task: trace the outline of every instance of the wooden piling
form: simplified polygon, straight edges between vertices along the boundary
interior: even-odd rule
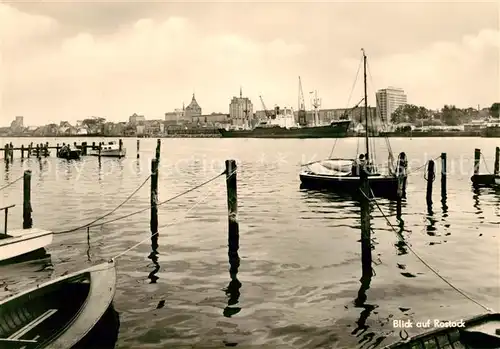
[[[446,200],[447,184],[447,154],[445,153],[441,153],[441,196],[442,200]]]
[[[25,148],[24,150],[24,146],[22,143],[21,148],[21,159],[24,159],[24,154]]]
[[[370,278],[373,276],[372,267],[371,242],[371,234],[370,211],[370,200],[371,194],[368,179],[368,174],[365,167],[360,168],[360,189],[362,192],[360,196],[361,216],[361,238],[362,280],[366,278]]]
[[[9,154],[11,162],[13,161],[14,153],[14,147],[12,143],[13,142],[10,142],[9,147]]]
[[[158,233],[158,206],[157,208],[158,200],[158,159],[151,159],[151,178],[150,201],[151,207],[150,226],[151,234],[154,235]]]
[[[102,144],[103,143],[99,142],[98,149],[98,155],[99,159],[101,158]]]
[[[236,265],[236,259],[239,259],[238,255],[239,245],[239,226],[237,212],[238,212],[237,193],[237,166],[235,160],[225,160],[226,176],[227,197],[228,215],[228,252],[230,263]]]
[[[161,139],[157,139],[157,143],[156,152],[156,158],[159,162],[160,158],[161,143]]]
[[[497,176],[500,174],[500,147],[496,147],[495,152],[494,172],[494,175]]]
[[[479,174],[480,166],[481,150],[477,148],[476,148],[474,152],[474,175],[478,175]]]
[[[32,217],[31,194],[31,170],[25,170],[23,180],[23,229],[28,229],[32,228],[33,222]]]
[[[40,159],[40,145],[38,144],[36,144],[36,155],[37,159]]]
[[[427,187],[426,198],[427,204],[428,206],[432,205],[432,194],[433,182],[435,178],[435,164],[433,160],[430,160],[427,167],[427,175],[426,180],[427,178]]]
[[[123,146],[123,142],[122,139],[119,139],[119,149],[120,155],[122,150]]]
[[[137,139],[137,159],[139,159],[140,155],[139,156],[140,148],[140,141],[141,140]]]
[[[7,144],[5,144],[4,151],[4,160],[7,161],[9,160],[9,145]]]
[[[28,146],[27,157],[28,158],[30,158],[32,150],[32,144],[31,142]]]

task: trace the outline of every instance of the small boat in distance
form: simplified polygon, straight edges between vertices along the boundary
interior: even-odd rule
[[[67,160],[80,159],[81,153],[82,153],[81,149],[76,148],[76,147],[69,144],[65,144],[58,150],[57,155],[57,157],[67,159]]]
[[[60,277],[8,298],[0,302],[0,348],[45,348],[49,349],[70,348],[85,340],[87,336],[111,306],[115,294],[116,284],[116,274],[115,263],[113,260],[77,272]]]
[[[358,154],[353,158],[330,158],[302,165],[304,168],[299,175],[302,188],[311,189],[325,189],[337,192],[342,192],[351,194],[355,196],[359,194],[359,190],[361,182],[360,175],[360,168],[364,167],[368,174],[368,182],[374,196],[395,199],[398,197],[404,197],[404,190],[406,183],[406,172],[407,162],[405,153],[400,153],[398,161],[398,165],[395,169],[393,162],[394,158],[389,144],[389,140],[386,138],[387,147],[389,152],[387,173],[382,173],[375,161],[374,150],[370,147],[369,126],[369,121],[370,117],[368,113],[366,72],[367,66],[365,51],[362,49],[363,54],[362,57],[364,65],[364,101],[365,137],[365,149]]]
[[[98,146],[97,149],[89,149],[88,151],[88,155],[94,156],[109,157],[116,157],[120,158],[126,156],[126,150],[121,142],[119,142],[111,141],[106,144],[102,143],[100,151]]]
[[[43,248],[51,244],[53,239],[53,232],[34,228],[29,229],[14,230],[6,234],[0,234],[0,262],[3,262],[13,258],[21,257],[35,251]]]
[[[446,349],[444,348],[465,349],[500,348],[500,314],[497,313],[493,314],[487,314],[474,317],[454,326],[441,327],[431,324],[434,329],[401,342],[401,341],[384,347],[383,349]],[[446,322],[442,322],[444,325],[449,324]]]

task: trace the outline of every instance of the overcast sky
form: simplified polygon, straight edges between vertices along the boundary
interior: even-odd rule
[[[0,124],[8,125],[15,115],[23,115],[27,125],[38,125],[65,120],[72,122],[90,116],[101,116],[113,121],[127,120],[132,113],[144,114],[147,119],[163,119],[164,113],[189,104],[193,91],[204,113],[227,112],[230,99],[243,87],[243,94],[250,97],[257,109],[262,109],[258,97],[262,95],[268,107],[275,105],[297,107],[299,74],[309,107],[310,91],[317,90],[322,100],[322,108],[343,108],[357,103],[362,95],[362,77],[361,72],[350,102],[349,98],[361,57],[360,48],[366,49],[369,66],[369,104],[374,104],[373,91],[390,86],[402,87],[408,93],[408,102],[436,109],[448,103],[463,107],[489,106],[499,99],[499,2],[430,2],[408,3],[380,2],[307,2],[244,3],[240,2],[150,2],[117,1],[103,2],[19,2],[0,3]]]

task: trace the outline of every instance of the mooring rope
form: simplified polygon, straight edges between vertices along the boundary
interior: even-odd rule
[[[115,212],[131,199],[149,180],[151,177],[151,175],[149,175],[138,188],[137,188],[122,202],[116,207],[112,210],[104,215],[95,219],[88,223],[82,226],[81,226],[71,229],[53,233],[56,234],[60,234],[73,232],[81,229],[91,227],[94,223],[107,217]]]
[[[23,175],[11,182],[2,187],[0,187],[0,191],[7,188],[12,185],[19,181],[19,180],[23,179],[24,175]]]
[[[113,261],[129,252],[144,243],[160,233],[160,229],[176,224],[181,218],[184,219],[186,218],[189,212],[190,212],[215,192],[215,189],[211,190],[186,211],[182,217],[175,220],[171,222],[159,227],[157,232],[150,235],[146,238],[140,241],[129,248],[119,253],[110,259]],[[236,173],[236,169],[227,177],[226,181]],[[226,173],[226,170],[221,174],[214,178],[214,179]]]
[[[454,285],[444,277],[440,275],[438,271],[437,271],[431,266],[410,247],[401,235],[395,228],[382,210],[374,196],[373,192],[370,187],[371,197],[372,195],[373,199],[369,199],[364,192],[360,189],[361,193],[368,199],[374,202],[381,213],[399,240],[415,255],[418,260],[422,263],[438,277],[453,289],[464,297],[481,307],[485,310],[489,312],[493,312],[493,310],[487,307],[471,297]]]
[[[54,234],[63,234],[71,232],[85,228],[89,228],[101,226],[120,220],[133,216],[146,211],[150,209],[150,206],[144,208],[122,216],[99,223],[95,224],[91,223],[89,226],[88,224],[74,229],[58,232],[54,232]],[[157,206],[160,206],[176,199],[203,186],[208,184],[226,173],[225,169],[222,173],[215,176],[204,182],[181,193],[175,196],[163,201],[158,203]]]
[[[491,173],[486,162],[484,155],[481,152],[480,154],[481,158],[485,167],[487,173]]]

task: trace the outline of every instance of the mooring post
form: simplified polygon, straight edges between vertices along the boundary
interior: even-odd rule
[[[137,159],[139,159],[140,155],[139,156],[140,148],[140,139],[137,139]]]
[[[99,141],[98,150],[98,156],[100,160],[101,157],[102,143],[100,142]]]
[[[122,150],[123,146],[123,142],[122,139],[119,139],[119,149],[120,155]]]
[[[14,147],[12,143],[12,142],[10,142],[9,148],[9,152],[11,163],[13,160],[14,151]]]
[[[161,143],[161,139],[157,139],[157,143],[156,152],[156,158],[159,162],[160,158]]]
[[[9,160],[9,154],[8,149],[9,151],[9,145],[7,144],[5,144],[4,151],[4,160],[7,161]]]
[[[474,152],[474,175],[478,175],[479,174],[480,166],[481,150],[477,148],[476,148]]]
[[[23,180],[23,229],[28,229],[32,228],[33,222],[32,217],[31,194],[31,170],[25,170]]]
[[[230,264],[235,266],[239,264],[239,258],[238,254],[239,246],[239,226],[237,213],[238,211],[237,188],[237,166],[235,160],[225,160],[225,166],[227,194],[228,218],[228,253]]]
[[[362,280],[373,277],[372,266],[371,243],[370,201],[371,195],[369,186],[368,175],[365,167],[360,167],[360,189],[361,193],[360,197],[361,215],[361,238]]]
[[[28,158],[30,158],[32,150],[32,144],[31,142],[28,146],[27,157]]]
[[[21,148],[21,159],[24,159],[24,146],[22,143]]]
[[[446,200],[447,182],[447,154],[445,153],[441,153],[441,194],[442,200]]]
[[[495,177],[496,176],[500,174],[500,147],[496,147],[495,152],[494,172]]]
[[[40,159],[40,145],[38,144],[36,144],[36,155],[37,159]]]
[[[150,197],[151,211],[150,224],[151,236],[158,234],[158,207],[157,209],[158,201],[158,159],[151,159],[151,186]]]
[[[432,192],[433,182],[435,178],[435,164],[433,160],[428,161],[427,174],[427,189],[426,198],[427,204],[428,206],[432,205]]]

